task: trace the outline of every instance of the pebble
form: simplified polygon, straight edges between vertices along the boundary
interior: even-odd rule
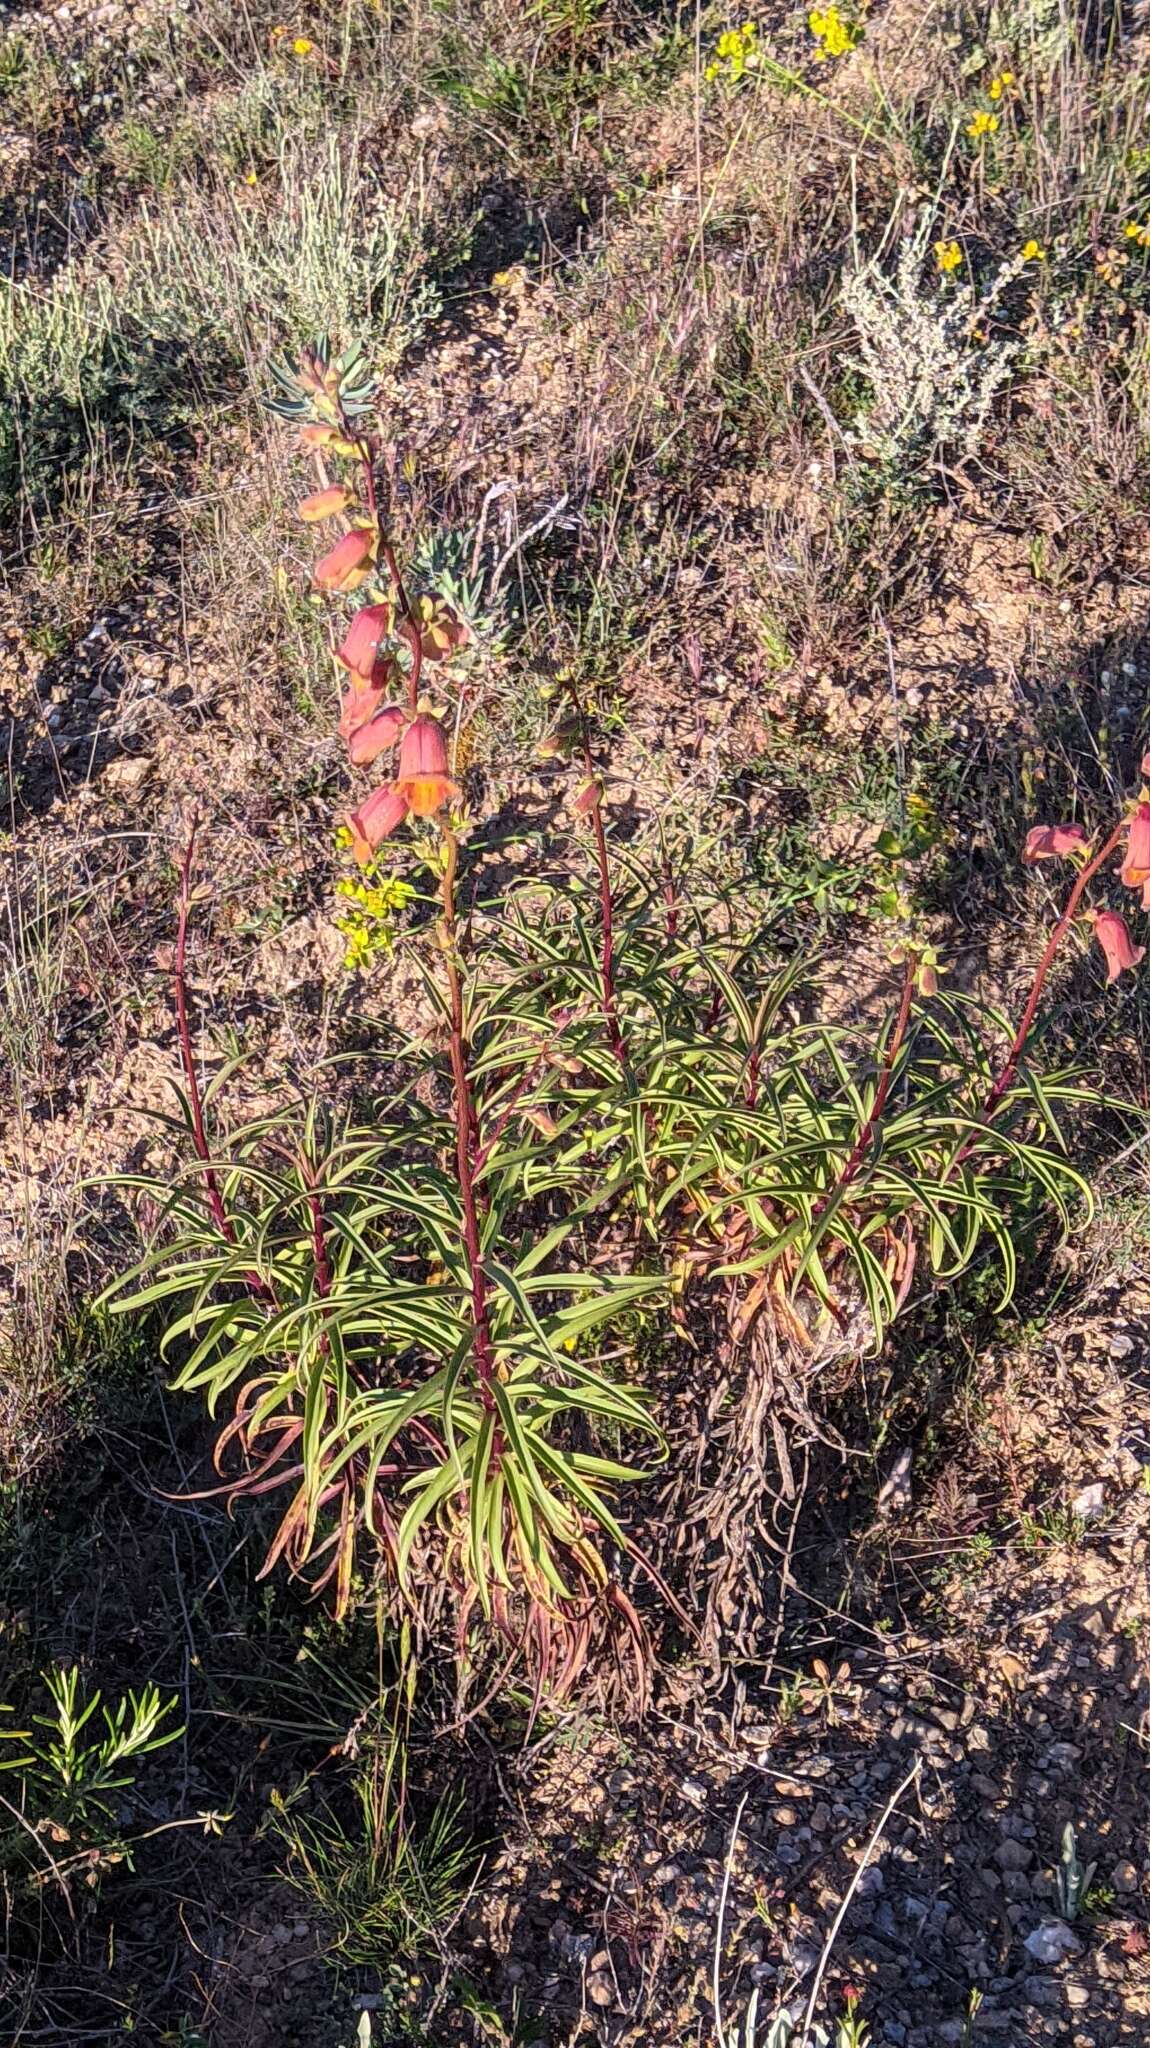
[[[1130,1894],[1139,1888],[1138,1872],[1132,1862],[1124,1861],[1116,1865],[1112,1874],[1112,1881],[1116,1892],[1123,1894]]]
[[[1032,1852],[1024,1843],[1007,1837],[994,1852],[994,1859],[1001,1869],[1013,1872],[1020,1872],[1026,1870],[1032,1860]]]
[[[1057,1964],[1064,1956],[1081,1953],[1082,1944],[1066,1923],[1057,1919],[1043,1920],[1025,1939],[1024,1946],[1028,1954],[1038,1962],[1047,1965]]]

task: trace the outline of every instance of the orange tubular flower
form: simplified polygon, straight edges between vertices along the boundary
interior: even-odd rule
[[[351,762],[358,766],[370,765],[387,749],[394,746],[406,722],[407,714],[399,705],[389,705],[368,721],[358,726],[349,736],[348,751]]]
[[[336,658],[355,675],[370,680],[378,662],[380,643],[391,635],[394,622],[394,607],[388,600],[361,608],[352,619],[345,637],[337,652]]]
[[[438,720],[427,714],[419,714],[407,728],[402,741],[396,786],[416,816],[430,817],[446,803],[458,799],[459,791],[447,774],[447,754],[445,736]]]
[[[361,444],[342,435],[335,426],[324,423],[309,423],[300,428],[300,446],[306,452],[325,450],[331,453],[348,457],[358,456],[362,453]]]
[[[1117,912],[1107,910],[1093,914],[1094,934],[1102,948],[1107,962],[1107,982],[1112,984],[1124,970],[1136,967],[1145,956],[1145,948],[1133,946],[1124,918]]]
[[[341,486],[334,485],[310,495],[300,502],[297,508],[298,516],[307,523],[313,523],[342,514],[354,502],[352,493]]]
[[[1052,826],[1037,826],[1029,831],[1023,854],[1024,861],[1030,863],[1044,859],[1064,856],[1074,851],[1085,849],[1088,844],[1087,836],[1082,827],[1076,824]]]
[[[1121,881],[1126,887],[1141,888],[1150,880],[1150,803],[1140,801],[1131,817],[1125,857],[1121,871]]]
[[[333,591],[351,591],[364,581],[370,571],[377,542],[377,534],[373,528],[354,528],[345,534],[330,552],[320,560],[313,572],[313,581],[318,588]]]
[[[349,814],[346,821],[352,837],[352,851],[360,866],[366,866],[383,840],[387,838],[406,817],[409,807],[407,800],[394,785],[385,784],[374,790],[354,813]]]
[[[349,741],[353,734],[373,719],[380,705],[384,692],[382,684],[371,686],[356,678],[343,697],[338,728],[340,737]]]

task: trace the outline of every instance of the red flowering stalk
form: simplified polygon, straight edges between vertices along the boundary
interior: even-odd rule
[[[919,975],[918,955],[908,952],[905,963],[903,988],[898,1012],[884,1058],[873,1104],[849,1156],[834,1183],[813,1205],[811,1219],[813,1223],[823,1215],[832,1202],[845,1193],[861,1169],[885,1109],[897,1061],[909,1023],[913,998]]]
[[[1051,933],[1037,967],[1028,997],[1004,1063],[992,1083],[978,1113],[982,1121],[990,1121],[1016,1077],[1018,1063],[1026,1046],[1049,973],[1063,940],[1071,928],[1087,887],[1118,846],[1128,827],[1128,820],[1123,816],[1094,856],[1085,862],[1075,880],[1062,914]],[[1038,829],[1057,830],[1065,834],[1078,831],[1073,827]],[[1074,851],[1079,843],[1076,838],[1065,851]],[[969,1147],[964,1147],[957,1156],[961,1159]],[[1034,839],[1033,831],[1028,838],[1028,848]],[[1031,857],[1048,857],[1045,852]]]

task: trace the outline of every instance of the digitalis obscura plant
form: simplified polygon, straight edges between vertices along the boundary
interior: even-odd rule
[[[468,945],[471,851],[484,829],[468,812],[456,745],[483,653],[461,611],[399,568],[371,390],[360,364],[317,347],[277,377],[276,410],[293,423],[317,473],[299,515],[327,528],[313,580],[330,597],[341,734],[353,783],[345,830],[369,892],[384,848],[408,863],[422,919],[402,938],[420,964],[434,1021],[411,1039],[380,1014],[370,1104],[338,1121],[317,1101],[209,1136],[218,1082],[201,1091],[186,992],[194,837],[183,860],[174,981],[184,1078],[178,1120],[191,1160],[174,1187],[136,1180],[162,1208],[146,1257],[115,1291],[122,1311],[165,1302],[178,1385],[202,1391],[221,1423],[216,1456],[228,1499],[278,1494],[285,1504],[264,1570],[281,1560],[348,1606],[357,1564],[376,1558],[390,1588],[431,1623],[449,1606],[464,1662],[486,1635],[554,1692],[569,1689],[600,1637],[628,1648],[633,1700],[642,1698],[648,1635],[631,1596],[644,1577],[661,1612],[674,1600],[655,1566],[635,1484],[663,1444],[635,1367],[651,1334],[681,1351],[695,1385],[728,1380],[736,1450],[741,1412],[808,1429],[819,1370],[876,1350],[916,1286],[945,1284],[989,1254],[1001,1267],[1003,1301],[1014,1287],[1017,1239],[1045,1206],[1067,1227],[1090,1198],[1062,1125],[1067,1111],[1094,1099],[1080,1074],[1037,1062],[1034,1029],[1055,956],[1075,927],[1094,932],[1113,978],[1142,959],[1118,911],[1085,895],[1122,847],[1121,883],[1150,900],[1150,796],[1145,789],[1097,848],[1078,825],[1035,827],[1026,857],[1071,860],[1079,869],[1016,1021],[939,988],[936,963],[923,947],[903,946],[896,1011],[875,1034],[817,1020],[814,962],[779,963],[746,905],[718,895],[693,844],[635,851],[612,833],[593,710],[563,673],[547,684],[549,756],[569,759],[568,833],[486,913]],[[626,1591],[611,1552],[629,1561]]]

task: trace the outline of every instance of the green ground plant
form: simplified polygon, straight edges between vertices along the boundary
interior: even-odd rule
[[[132,1842],[123,1829],[117,1803],[112,1796],[134,1785],[140,1759],[177,1741],[185,1730],[170,1721],[178,1703],[175,1697],[164,1700],[154,1683],[124,1694],[113,1707],[104,1703],[99,1689],[85,1693],[77,1666],[49,1669],[42,1675],[51,1710],[33,1715],[26,1727],[14,1727],[5,1717],[14,1713],[12,1707],[0,1707],[0,1772],[13,1774],[5,1780],[15,1797],[0,1796],[0,1859],[37,1885],[54,1880],[67,1895],[70,1879],[94,1888],[102,1872],[120,1862],[131,1864]]]
[[[364,595],[334,653],[346,684],[340,728],[354,768],[395,758],[397,768],[348,815],[346,837],[363,868],[405,827],[414,893],[407,940],[424,976],[428,1015],[414,1035],[381,1018],[378,1042],[389,1080],[337,1119],[316,1100],[208,1136],[227,1070],[201,1092],[186,997],[194,831],[183,860],[174,988],[186,1077],[176,1128],[191,1141],[191,1173],[166,1189],[147,1176],[130,1183],[160,1202],[160,1222],[143,1261],[112,1293],[119,1313],[161,1308],[180,1385],[229,1410],[217,1449],[226,1496],[290,1495],[264,1569],[282,1559],[348,1607],[365,1534],[398,1593],[419,1605],[447,1580],[461,1649],[484,1617],[545,1689],[568,1690],[607,1625],[645,1668],[647,1633],[609,1566],[611,1549],[628,1550],[665,1598],[671,1597],[616,1505],[662,1445],[649,1394],[633,1378],[637,1333],[654,1317],[689,1326],[718,1297],[740,1338],[764,1322],[810,1381],[829,1357],[876,1351],[912,1292],[996,1261],[1006,1303],[1030,1222],[1048,1208],[1067,1230],[1090,1202],[1065,1121],[1096,1099],[1080,1072],[1044,1067],[1033,1040],[1046,980],[1069,933],[1093,928],[1113,977],[1141,960],[1118,910],[1087,908],[1086,891],[1125,842],[1124,883],[1139,890],[1150,875],[1150,804],[1144,792],[1099,844],[1077,825],[1034,828],[1026,858],[1071,860],[1078,872],[1016,1023],[941,989],[929,948],[903,945],[897,1010],[868,1044],[853,1030],[803,1015],[813,962],[774,963],[762,935],[733,919],[685,843],[653,867],[611,836],[590,708],[563,672],[544,691],[553,749],[572,758],[568,862],[513,883],[468,937],[466,859],[483,837],[454,772],[481,647],[464,612],[401,571],[390,535],[388,486],[364,355],[318,344],[278,372],[273,408],[294,425],[320,473],[300,517],[345,529],[313,571],[321,592]]]

